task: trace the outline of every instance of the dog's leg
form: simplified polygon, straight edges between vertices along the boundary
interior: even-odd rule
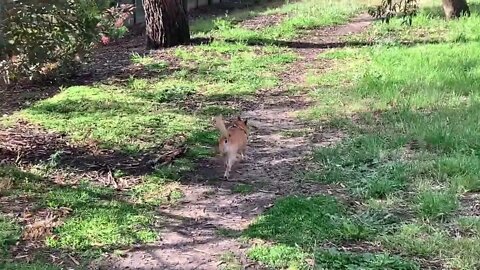
[[[236,155],[232,154],[228,154],[227,157],[226,164],[226,168],[224,176],[227,180],[229,178],[230,172],[233,165],[236,159]]]
[[[225,156],[225,169],[224,178],[227,179],[229,178],[229,169],[230,165],[229,162],[229,157],[227,156]]]
[[[242,160],[246,160],[247,161],[251,159],[245,154],[246,150],[244,150],[240,153]]]

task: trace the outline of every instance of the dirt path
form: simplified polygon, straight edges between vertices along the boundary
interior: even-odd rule
[[[166,218],[159,221],[159,227],[162,228],[161,239],[156,245],[142,246],[129,251],[122,257],[110,258],[108,268],[112,270],[112,265],[119,269],[217,269],[223,267],[225,254],[234,254],[240,264],[246,269],[259,269],[259,266],[250,263],[245,259],[246,244],[231,237],[244,229],[278,197],[293,194],[334,193],[339,191],[328,186],[302,182],[296,177],[297,172],[305,170],[306,158],[314,147],[324,146],[335,143],[344,137],[337,131],[315,130],[300,122],[294,116],[295,112],[306,108],[308,101],[304,94],[293,94],[287,90],[293,85],[301,85],[308,70],[313,67],[320,70],[324,64],[317,59],[318,54],[331,44],[338,46],[341,37],[353,33],[357,33],[369,26],[370,20],[366,14],[356,18],[346,25],[310,31],[301,39],[292,43],[292,47],[301,58],[282,75],[283,81],[278,88],[262,93],[249,111],[244,111],[242,116],[247,117],[253,127],[248,152],[249,160],[242,163],[232,175],[229,181],[222,180],[223,166],[218,160],[206,160],[183,186],[185,197],[183,201],[175,207],[159,209],[159,215]]]

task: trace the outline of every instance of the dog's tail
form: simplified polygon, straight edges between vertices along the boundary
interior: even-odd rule
[[[224,122],[222,116],[216,116],[215,119],[215,125],[217,128],[225,138],[228,138],[229,136],[229,134]]]

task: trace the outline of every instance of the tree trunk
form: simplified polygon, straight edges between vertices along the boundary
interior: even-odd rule
[[[5,9],[6,1],[4,0],[0,0],[0,60],[3,60],[5,56],[5,52],[6,42],[4,36],[4,21],[6,17],[4,13],[7,10]]]
[[[8,68],[7,63],[4,61],[8,59],[7,55],[6,44],[6,40],[4,34],[5,23],[6,15],[5,16],[6,9],[5,4],[6,6],[6,0],[0,0],[0,87],[3,88],[5,84],[9,84],[9,79]]]
[[[186,44],[190,42],[190,37],[188,20],[186,12],[183,6],[183,0],[143,0],[145,15],[147,42],[147,49],[156,49],[175,46],[182,44]]]
[[[458,18],[463,15],[465,15],[469,16],[470,12],[469,7],[466,1],[467,0],[442,0],[445,15],[447,19]]]

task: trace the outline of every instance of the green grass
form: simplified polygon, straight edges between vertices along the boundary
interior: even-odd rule
[[[130,56],[131,66],[147,71],[148,77],[134,76],[122,81],[100,81],[90,85],[74,85],[63,88],[54,96],[34,103],[13,115],[2,118],[1,122],[11,125],[20,120],[25,120],[49,131],[65,134],[68,141],[75,146],[82,147],[86,145],[100,150],[111,149],[125,156],[135,156],[152,152],[164,146],[169,147],[185,143],[189,147],[185,156],[166,166],[158,166],[145,175],[133,175],[120,170],[112,172],[117,180],[134,184],[126,190],[119,191],[105,186],[94,179],[83,179],[62,162],[62,154],[60,150],[49,158],[23,167],[0,167],[0,179],[8,179],[0,187],[0,193],[10,199],[27,198],[36,210],[72,209],[53,230],[53,234],[44,240],[44,247],[62,252],[72,252],[78,254],[106,251],[138,244],[150,243],[159,239],[160,228],[155,227],[161,216],[153,211],[158,205],[173,204],[183,196],[179,181],[194,168],[194,160],[212,156],[214,143],[218,135],[211,122],[211,117],[220,114],[229,117],[237,114],[242,110],[236,106],[224,105],[223,101],[250,100],[259,92],[278,86],[281,82],[280,73],[297,60],[297,56],[291,49],[277,46],[273,39],[290,39],[299,34],[301,30],[318,26],[342,23],[358,10],[360,5],[349,6],[336,3],[307,1],[303,3],[285,3],[284,7],[268,9],[264,6],[254,10],[236,12],[228,16],[212,20],[200,19],[191,25],[195,37],[214,37],[214,41],[208,44],[175,48],[166,52],[176,59],[173,64],[157,57],[153,54],[145,55],[134,53]],[[286,18],[278,24],[256,31],[240,28],[239,23],[246,18],[280,13]],[[252,192],[252,186],[236,186],[232,191],[245,194]],[[273,40],[256,46],[250,44],[252,36],[258,41]],[[4,243],[6,249],[12,244],[8,237],[6,233]],[[356,234],[354,224],[352,230],[351,235]],[[65,185],[53,183],[62,181]]]
[[[470,237],[461,237],[457,238],[451,237],[445,229],[423,224],[412,223],[401,226],[395,234],[385,236],[382,240],[385,246],[394,250],[400,251],[411,256],[417,256],[430,258],[434,257],[439,258],[446,262],[449,267],[460,269],[475,269],[478,265],[478,260],[479,252],[478,248],[480,245],[479,238],[474,236]]]
[[[418,265],[413,262],[404,259],[400,257],[387,254],[377,253],[374,254],[370,253],[361,253],[359,254],[347,252],[342,252],[335,250],[326,250],[315,253],[316,269],[333,269],[369,269],[374,270],[374,269],[411,270],[420,269]]]
[[[245,231],[245,237],[271,240],[293,246],[297,245],[301,247],[308,248],[324,241],[355,241],[369,238],[376,233],[373,226],[365,223],[358,217],[349,215],[346,207],[331,197],[322,196],[310,197],[312,198],[296,197],[288,197],[278,200],[273,207],[264,214]]]
[[[154,224],[159,217],[154,217],[152,207],[146,203],[134,203],[134,196],[129,197],[128,194],[121,194],[110,188],[93,185],[85,181],[73,186],[58,186],[46,178],[15,168],[1,166],[0,173],[3,179],[9,179],[12,183],[10,188],[4,192],[4,196],[13,198],[20,195],[35,201],[34,209],[57,209],[66,208],[71,210],[61,224],[54,228],[54,235],[45,239],[46,246],[79,252],[80,251],[109,250],[137,243],[147,243],[155,241],[159,234],[154,228]],[[3,218],[0,226],[2,226],[2,248],[6,249],[9,245],[13,244],[18,237],[18,226]],[[163,197],[157,196],[160,201]]]
[[[258,261],[267,266],[277,269],[305,269],[307,265],[306,261],[308,257],[308,254],[306,254],[300,249],[295,247],[291,247],[286,245],[279,244],[271,246],[265,245],[258,245],[253,247],[248,250],[247,256],[253,260]]]
[[[358,13],[367,5],[373,2],[368,0],[351,1],[307,0],[289,3],[288,1],[280,7],[264,10],[244,12],[237,12],[220,19],[200,20],[193,24],[192,30],[194,34],[201,36],[210,36],[216,39],[238,41],[250,43],[275,44],[277,40],[291,40],[301,35],[304,30],[312,29],[324,26],[330,26],[345,23],[354,15]],[[283,16],[277,24],[271,25],[254,30],[248,29],[241,26],[242,20],[254,16]]]
[[[139,209],[133,205],[117,202],[96,202],[94,207],[82,208],[76,208],[76,212],[63,224],[59,227],[55,229],[55,236],[45,240],[48,247],[67,249],[80,251],[94,248],[98,249],[123,247],[138,243],[149,243],[157,240],[158,234],[151,226],[154,216],[146,210]]]
[[[333,249],[318,249],[312,254],[307,254],[299,248],[287,246],[280,244],[275,245],[259,245],[255,246],[248,251],[248,257],[274,269],[355,269],[360,269],[379,270],[383,269],[408,270],[420,269],[418,265],[410,261],[394,255],[378,253],[360,253],[344,252]]]
[[[14,262],[16,263],[5,262],[7,263],[0,262],[0,265],[1,269],[8,270],[58,270],[62,269],[62,268],[55,266],[47,264],[49,263],[40,262],[24,263],[20,263]]]
[[[430,0],[420,0],[421,8],[416,17],[414,17],[412,27],[407,27],[402,24],[401,20],[394,20],[389,24],[378,24],[374,27],[370,28],[366,32],[354,37],[349,37],[348,40],[362,41],[366,40],[377,43],[389,45],[394,45],[400,42],[413,43],[450,42],[457,42],[461,43],[475,41],[480,41],[480,33],[474,28],[480,22],[480,18],[479,14],[480,8],[478,0],[472,0],[468,2],[472,15],[470,18],[462,18],[458,20],[447,21],[444,19],[443,10],[441,4],[436,1]]]
[[[220,256],[220,260],[222,264],[219,267],[220,270],[239,270],[243,269],[241,262],[239,260],[236,255],[232,252],[226,252]]]
[[[103,147],[116,148],[127,151],[137,151],[153,147],[160,142],[170,139],[179,133],[184,133],[188,136],[193,136],[195,132],[200,132],[206,125],[205,121],[181,111],[171,108],[166,108],[158,103],[138,97],[133,93],[125,93],[125,89],[119,89],[106,86],[74,86],[49,99],[40,102],[20,113],[21,117],[50,129],[68,134],[74,140],[82,142],[91,139],[98,141]]]
[[[211,136],[201,138],[210,129],[210,116],[214,113],[234,114],[237,110],[218,105],[202,106],[190,108],[188,103],[198,104],[214,100],[254,94],[258,90],[274,87],[278,84],[277,74],[288,64],[295,60],[295,56],[289,50],[273,46],[257,49],[239,43],[213,42],[212,44],[197,46],[193,48],[178,48],[175,53],[181,62],[180,67],[172,74],[149,80],[138,78],[131,78],[126,85],[109,85],[101,84],[89,86],[73,86],[65,89],[53,97],[42,101],[16,114],[13,118],[22,118],[51,130],[67,134],[73,140],[80,143],[95,141],[102,147],[118,149],[125,152],[141,152],[155,147],[182,134],[192,144],[212,145]],[[132,62],[148,69],[152,65],[167,65],[152,58],[133,55]]]
[[[20,227],[13,221],[6,217],[2,216],[0,216],[0,254],[2,254],[7,251],[7,250],[9,246],[14,244],[19,240],[20,236]]]
[[[252,193],[254,191],[254,187],[252,185],[244,184],[237,184],[232,188],[232,192],[236,193],[245,194]]]
[[[361,211],[387,211],[393,218],[390,223],[377,225],[378,234],[374,239],[382,244],[383,250],[393,253],[401,253],[420,263],[422,259],[438,261],[441,268],[476,269],[480,264],[477,248],[480,244],[477,220],[465,214],[466,207],[460,199],[466,193],[479,191],[478,125],[480,109],[478,85],[480,66],[480,54],[477,49],[479,31],[471,26],[478,24],[477,1],[471,1],[473,17],[447,22],[438,16],[438,10],[428,7],[423,9],[410,27],[402,26],[395,20],[389,25],[376,23],[365,34],[356,38],[364,41],[367,37],[378,44],[369,47],[333,49],[319,56],[319,61],[325,61],[334,67],[327,71],[312,69],[309,74],[307,83],[316,90],[311,92],[311,97],[319,102],[300,116],[305,120],[343,130],[349,137],[335,146],[316,149],[312,164],[316,169],[305,174],[309,181],[345,185],[350,196],[361,202]],[[417,42],[422,39],[420,43],[413,46],[401,46],[400,42]],[[451,228],[457,228],[461,236],[455,236]],[[336,239],[334,234],[328,240]],[[346,265],[347,261],[338,264]]]
[[[281,198],[243,232],[218,230],[219,236],[235,238],[241,237],[262,242],[249,249],[247,257],[273,269],[343,269],[420,269],[428,260],[440,268],[477,269],[480,264],[480,223],[461,198],[466,194],[480,191],[479,125],[480,113],[480,52],[478,0],[472,0],[472,17],[446,22],[439,16],[438,2],[425,4],[411,27],[402,26],[397,19],[388,25],[376,23],[365,33],[347,40],[373,42],[374,46],[331,49],[318,56],[319,65],[310,67],[305,85],[286,86],[293,91],[315,89],[309,93],[315,104],[300,117],[315,124],[340,129],[348,138],[334,146],[317,149],[306,174],[307,180],[345,187],[348,203],[330,196],[293,197]],[[34,209],[53,210],[65,207],[72,209],[45,241],[45,247],[63,252],[81,253],[104,251],[157,241],[161,236],[156,226],[162,217],[153,211],[160,204],[173,204],[183,196],[179,182],[195,166],[193,160],[211,156],[216,135],[210,117],[219,114],[231,116],[242,112],[240,107],[225,105],[227,101],[253,102],[256,94],[282,84],[279,74],[299,60],[292,49],[284,47],[277,40],[294,40],[308,29],[344,23],[370,1],[344,1],[306,0],[285,4],[277,8],[240,11],[221,18],[196,20],[191,26],[193,37],[210,37],[215,40],[208,44],[180,47],[166,52],[177,59],[173,65],[152,55],[131,54],[131,64],[148,71],[149,78],[133,77],[121,82],[66,87],[55,96],[35,103],[1,122],[10,123],[23,119],[52,131],[66,134],[71,142],[78,146],[95,144],[101,149],[116,149],[125,155],[146,153],[164,145],[187,143],[189,150],[184,157],[167,166],[159,166],[146,175],[136,176],[129,190],[119,191],[88,181],[60,186],[52,182],[60,175],[69,183],[69,169],[64,167],[58,154],[24,168],[0,166],[0,195],[11,199],[24,198],[34,203]],[[15,221],[2,217],[0,221],[0,248],[5,251],[18,240],[21,228]],[[242,20],[255,16],[280,16],[278,23],[252,30],[241,26]],[[234,254],[226,253],[221,259],[226,270],[241,267]],[[0,268],[40,269],[41,264],[9,263]],[[247,185],[236,185],[231,192],[247,194],[254,188]],[[307,129],[283,134],[292,137],[311,132]],[[116,178],[132,180],[126,172],[114,172]]]
[[[444,191],[440,192],[430,191],[431,190],[422,192],[418,195],[417,201],[418,205],[418,210],[421,217],[428,218],[440,218],[448,215],[458,209],[458,200],[455,195],[456,194]]]
[[[287,49],[281,48],[274,46],[266,46],[259,51],[243,43],[234,43],[219,41],[215,41],[208,45],[200,45],[193,49],[188,49],[180,48],[176,50],[176,56],[182,60],[185,66],[194,64],[193,70],[196,72],[190,72],[183,74],[179,71],[178,76],[190,77],[195,81],[201,82],[203,89],[202,93],[211,98],[215,98],[219,99],[231,96],[240,96],[254,94],[257,90],[271,88],[277,85],[279,81],[277,75],[285,66],[285,65],[294,61],[296,56]]]
[[[475,236],[480,237],[480,218],[475,216],[468,216],[466,217],[462,217],[458,219],[458,227],[465,233],[471,234],[471,235]]]

